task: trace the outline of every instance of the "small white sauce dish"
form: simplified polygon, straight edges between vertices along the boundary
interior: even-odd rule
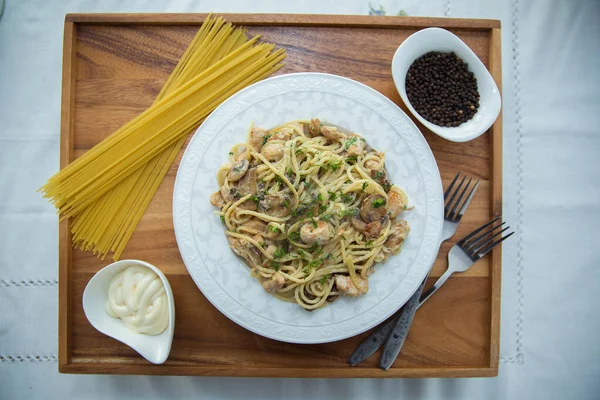
[[[147,360],[155,364],[162,364],[167,360],[171,347],[174,333],[175,313],[174,299],[171,287],[165,275],[155,266],[140,260],[122,260],[104,267],[91,278],[84,291],[83,298],[83,307],[85,315],[93,327],[104,334],[122,342],[136,351]],[[153,271],[161,280],[167,296],[169,313],[169,321],[166,329],[158,335],[149,335],[136,333],[128,329],[121,319],[109,316],[104,309],[107,301],[110,283],[114,276],[132,265],[140,265]]]
[[[398,48],[392,60],[392,76],[397,89],[403,101],[409,110],[426,128],[449,141],[458,142],[463,142],[471,140],[479,136],[489,129],[499,115],[501,107],[501,99],[499,91],[490,73],[472,50],[458,37],[445,29],[437,28],[428,28],[419,31],[407,38]],[[475,75],[480,96],[480,106],[472,119],[456,127],[442,127],[432,123],[420,116],[412,106],[406,94],[405,81],[408,69],[417,58],[431,51],[448,52],[455,52],[468,66],[469,70]]]

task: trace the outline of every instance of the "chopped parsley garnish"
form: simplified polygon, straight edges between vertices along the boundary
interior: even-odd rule
[[[223,215],[221,215],[220,218],[223,223],[225,220],[225,216]]]
[[[313,228],[317,228],[318,226],[318,222],[314,219],[311,220],[313,227]]]
[[[294,172],[292,168],[288,168],[286,172],[288,175],[292,175]]]
[[[345,149],[348,150],[350,146],[351,146],[357,141],[357,137],[355,136],[353,136],[347,141],[345,145]]]
[[[326,211],[328,207],[327,205],[321,205],[319,209],[319,212],[322,213]]]
[[[316,254],[321,254],[319,253],[323,251],[319,248],[319,247],[317,243],[315,243],[307,250],[311,253],[316,252]]]
[[[342,161],[340,160],[337,161],[329,160],[326,165],[334,171],[340,168]]]
[[[364,142],[366,142],[366,140],[365,139],[361,137],[360,140]]]
[[[348,210],[344,210],[341,215],[343,217],[345,217],[349,215],[353,216],[358,214],[358,209],[346,209]]]
[[[265,145],[267,143],[268,139],[272,137],[272,134],[268,134],[264,136],[263,137],[263,145]]]
[[[324,259],[327,260],[329,260],[334,257],[332,255],[331,253],[327,253],[327,254]]]
[[[403,204],[403,211],[407,210],[407,205]]]
[[[233,152],[229,152],[229,155],[232,156],[233,156],[234,153]]]
[[[275,226],[271,226],[273,225],[269,226],[269,229],[271,232],[278,233],[280,232],[280,229]]]
[[[372,206],[375,208],[379,208],[386,205],[386,200],[382,198],[378,198],[378,199],[372,201]]]
[[[355,155],[353,156],[347,157],[346,159],[346,163],[351,164],[351,162],[353,163],[357,161],[357,157],[359,157]]]
[[[308,181],[304,181],[305,188],[310,189],[311,185],[312,184]]]
[[[304,154],[304,150],[300,148],[299,148],[295,150],[295,154],[297,155],[300,154]]]
[[[330,220],[332,216],[330,215],[324,215],[319,218],[324,221],[328,221]],[[325,205],[324,207],[326,207]]]
[[[320,267],[322,265],[323,261],[321,260],[313,260],[308,263],[307,268],[311,269]]]
[[[279,264],[273,261],[271,261],[270,264],[271,267],[275,269],[275,271],[278,271],[279,269]]]
[[[301,258],[305,259],[309,258],[308,257],[305,251],[301,249],[297,249],[297,253]]]
[[[254,195],[251,199],[255,202],[258,203],[260,200],[258,196]]]
[[[377,171],[374,175],[375,179],[378,179],[379,180],[384,178],[385,173],[382,171],[381,170]]]
[[[368,247],[372,246],[373,244],[373,240],[370,240],[368,241],[364,244]]]
[[[277,175],[275,175],[275,180],[280,183],[283,183],[283,178],[281,176]]]
[[[345,203],[352,203],[353,200],[353,196],[349,194],[341,194],[340,197],[341,201]]]
[[[364,192],[367,187],[368,187],[369,183],[366,181],[365,181],[362,186],[361,191],[361,193]]]
[[[289,239],[293,241],[298,242],[301,240],[300,233],[297,231],[293,231],[295,232],[290,232],[288,235]]]
[[[283,248],[278,247],[275,252],[274,255],[275,258],[280,258],[286,255],[287,253],[285,249]]]
[[[319,192],[317,196],[317,199],[320,203],[323,199],[323,197],[321,193]]]
[[[329,194],[329,200],[334,201],[335,201],[336,197],[336,193],[334,192],[328,192]]]
[[[324,275],[321,280],[322,281],[320,281],[323,286],[326,282],[327,278],[327,277],[328,276]]]
[[[289,209],[290,205],[288,200],[286,199],[284,199],[282,203],[285,208],[288,209]]]

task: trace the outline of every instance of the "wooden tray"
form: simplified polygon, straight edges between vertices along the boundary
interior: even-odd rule
[[[82,293],[89,279],[109,261],[101,261],[89,253],[72,250],[67,222],[60,223],[59,276],[59,371],[67,373],[86,373],[306,377],[427,377],[496,376],[498,371],[499,351],[501,249],[497,248],[466,273],[454,276],[417,314],[401,354],[390,371],[378,369],[379,355],[374,356],[358,367],[349,367],[346,360],[356,346],[368,333],[336,343],[317,345],[293,345],[266,339],[241,328],[217,311],[200,292],[188,274],[176,245],[171,214],[173,185],[179,162],[179,158],[171,168],[121,258],[141,259],[159,266],[166,274],[173,288],[177,310],[174,342],[168,361],[162,365],[152,365],[126,346],[98,332],[89,324],[82,310]],[[69,14],[65,22],[61,135],[61,168],[66,165],[150,105],[205,17],[201,14]],[[262,34],[264,39],[287,49],[287,64],[279,73],[314,71],[338,74],[357,80],[378,90],[406,110],[393,84],[390,67],[393,54],[400,43],[411,34],[424,27],[435,26],[447,28],[462,38],[490,70],[501,88],[500,22],[495,20],[476,20],[398,17],[229,14],[225,16],[228,21],[247,26],[250,34]],[[502,152],[501,116],[487,133],[469,143],[453,143],[442,139],[428,131],[416,121],[435,154],[445,187],[459,170],[483,181],[455,237],[461,237],[502,211]],[[446,254],[453,243],[445,243],[436,261],[430,282],[439,277],[446,267]]]

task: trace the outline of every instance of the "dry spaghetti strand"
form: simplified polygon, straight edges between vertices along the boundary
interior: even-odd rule
[[[103,258],[111,251],[115,260],[120,257],[154,195],[191,131],[217,106],[237,91],[269,75],[283,66],[284,50],[275,50],[273,45],[258,42],[258,37],[247,39],[245,30],[233,26],[222,19],[209,16],[202,25],[151,106],[51,178],[40,190],[55,206],[61,219],[70,218],[73,245],[81,249],[91,251]]]

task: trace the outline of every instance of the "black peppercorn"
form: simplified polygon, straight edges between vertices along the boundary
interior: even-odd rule
[[[405,85],[408,99],[415,110],[425,119],[439,126],[455,127],[473,118],[478,109],[480,96],[477,87],[477,81],[473,73],[468,70],[468,65],[454,53],[430,52],[415,60],[408,69]]]

